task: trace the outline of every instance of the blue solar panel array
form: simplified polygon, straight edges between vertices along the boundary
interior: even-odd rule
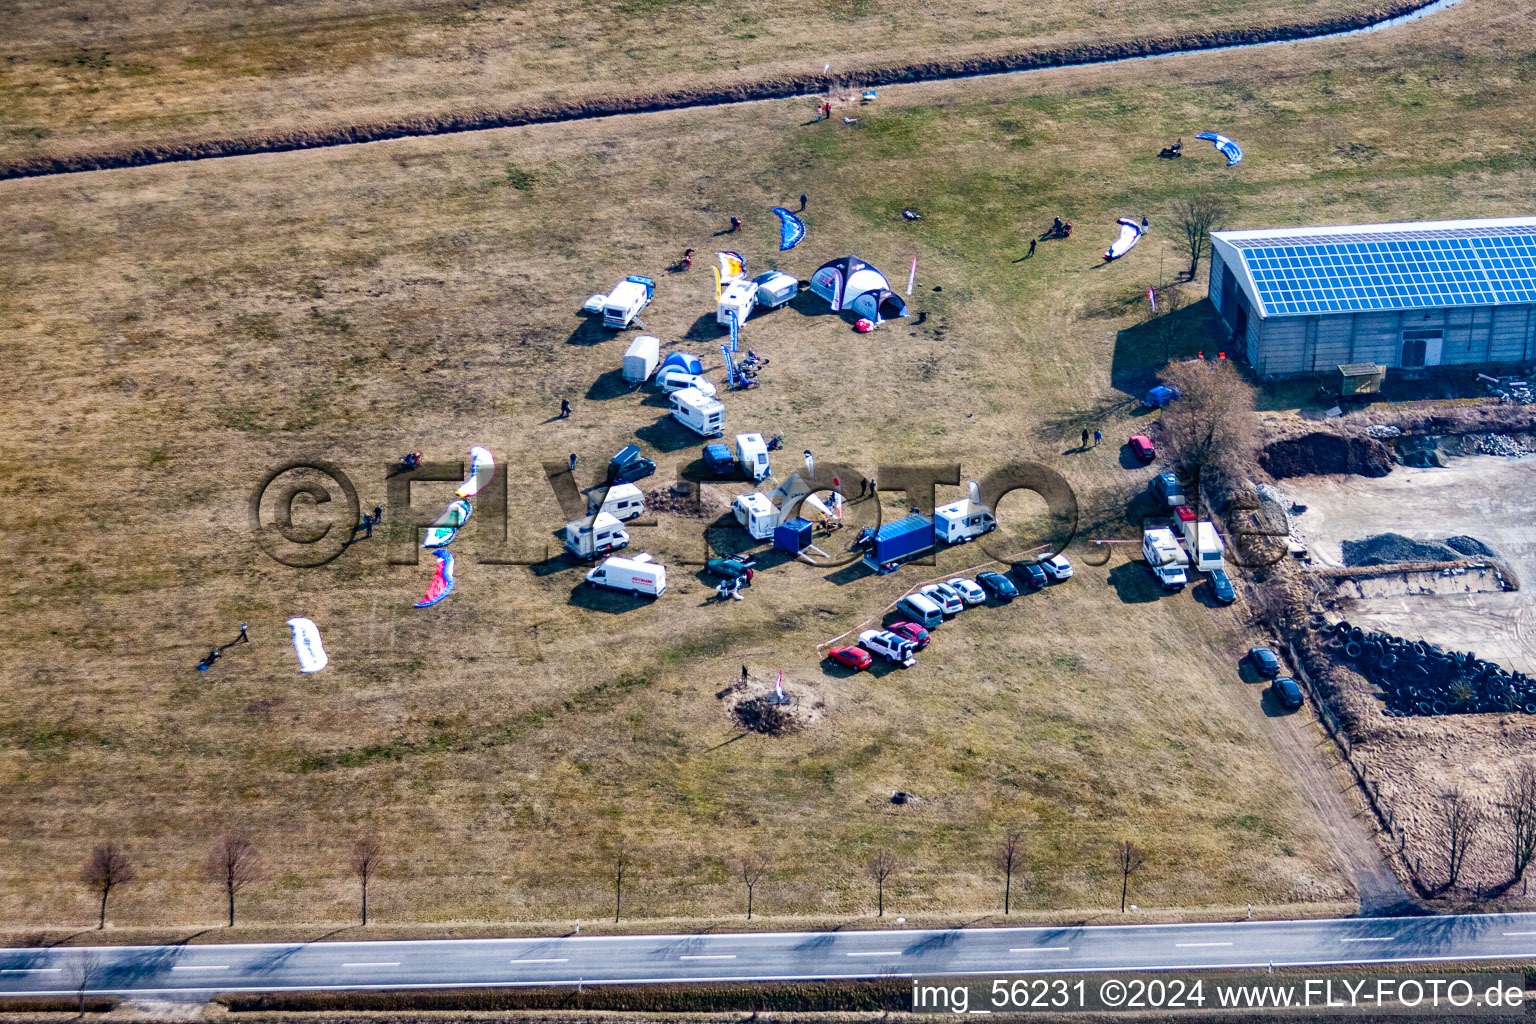
[[[1536,302],[1536,226],[1502,227],[1490,229],[1406,231],[1284,238],[1278,237],[1231,240],[1239,249],[1267,315],[1305,314]]]

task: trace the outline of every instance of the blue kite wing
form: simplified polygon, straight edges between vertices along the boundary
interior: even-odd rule
[[[780,251],[791,249],[803,239],[806,233],[805,223],[794,212],[782,207],[774,207],[771,211],[781,219],[781,238]]]
[[[1223,134],[1206,132],[1199,134],[1195,138],[1211,141],[1217,150],[1227,158],[1229,167],[1238,164],[1243,158],[1243,152],[1240,146],[1233,140]]]

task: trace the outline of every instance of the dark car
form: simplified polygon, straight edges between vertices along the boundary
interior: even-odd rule
[[[1152,388],[1145,394],[1142,400],[1143,408],[1161,408],[1180,397],[1180,391],[1170,386],[1159,385]]]
[[[830,650],[828,655],[833,661],[857,671],[867,669],[872,663],[872,657],[870,653],[862,648],[856,647],[837,647]]]
[[[1183,487],[1177,475],[1171,472],[1167,472],[1156,475],[1149,485],[1150,492],[1158,499],[1160,503],[1170,508],[1178,507],[1187,503],[1186,497],[1183,492]]]
[[[610,460],[609,471],[610,481],[615,484],[632,482],[653,474],[656,469],[654,461],[642,455],[637,445],[627,445]]]
[[[745,585],[750,585],[754,572],[753,565],[755,560],[741,559],[713,558],[707,561],[705,568],[707,573],[729,579],[743,579]]]
[[[1209,579],[1213,596],[1220,604],[1232,604],[1236,598],[1235,589],[1225,570],[1220,568],[1209,571]]]
[[[1047,584],[1049,579],[1044,568],[1034,562],[1014,564],[1013,569],[1013,575],[1020,584],[1031,589],[1038,589],[1043,587]]]
[[[1156,456],[1155,446],[1151,439],[1145,434],[1136,434],[1129,438],[1128,443],[1134,454],[1138,459],[1144,462],[1152,462]]]
[[[976,581],[990,596],[1002,601],[1009,601],[1018,595],[1018,589],[1008,577],[995,571],[986,571],[976,575]]]
[[[930,641],[930,635],[927,629],[915,623],[901,621],[893,623],[888,627],[889,631],[913,642],[916,648],[920,650],[926,647]]]
[[[735,458],[730,448],[725,443],[710,443],[704,447],[702,455],[707,471],[714,477],[718,479],[729,479],[738,475],[738,466]]]
[[[1277,654],[1271,649],[1267,647],[1253,647],[1248,652],[1249,659],[1260,676],[1267,678],[1277,676],[1281,669],[1281,662]]]
[[[1301,708],[1304,702],[1303,694],[1295,679],[1288,677],[1282,677],[1274,680],[1272,687],[1277,700],[1282,707],[1289,710],[1295,710]]]

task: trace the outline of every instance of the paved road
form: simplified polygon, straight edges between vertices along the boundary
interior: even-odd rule
[[[79,984],[79,965],[88,958],[96,961],[87,990],[104,994],[435,987],[899,977],[952,974],[1013,975],[1048,971],[1104,971],[1381,963],[1536,957],[1536,914],[1272,922],[1041,928],[1016,928],[462,940],[0,949],[0,995],[75,992]]]

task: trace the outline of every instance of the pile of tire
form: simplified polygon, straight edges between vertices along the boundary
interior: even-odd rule
[[[1384,715],[1402,717],[1487,713],[1520,713],[1536,715],[1536,680],[1519,671],[1511,672],[1470,652],[1446,651],[1437,645],[1409,640],[1379,631],[1367,632],[1345,621],[1317,626],[1323,643],[1333,657],[1348,664],[1382,692]]]

